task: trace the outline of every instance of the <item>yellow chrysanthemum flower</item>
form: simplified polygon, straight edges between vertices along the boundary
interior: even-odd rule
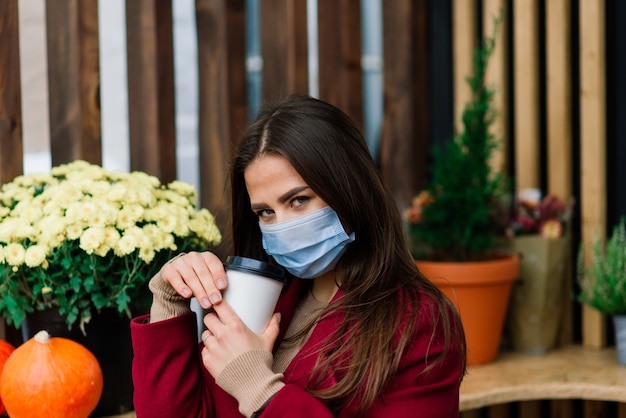
[[[73,223],[68,224],[65,229],[67,237],[71,240],[75,240],[79,238],[82,234],[84,228],[82,223],[78,222],[71,222]]]
[[[105,236],[103,227],[88,227],[83,233],[80,238],[80,248],[89,254],[93,253],[93,251],[103,244]]]
[[[27,248],[24,255],[24,264],[30,268],[41,266],[45,261],[47,253],[47,248],[42,245],[34,245]]]
[[[24,262],[24,257],[26,252],[24,248],[21,244],[17,243],[9,243],[4,249],[4,257],[7,264],[11,266],[21,266]]]
[[[116,255],[121,257],[125,256],[134,252],[137,247],[137,243],[135,238],[130,235],[123,235],[114,247],[114,251]]]

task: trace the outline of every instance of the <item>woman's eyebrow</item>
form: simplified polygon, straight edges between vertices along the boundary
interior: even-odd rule
[[[310,188],[307,186],[301,186],[292,189],[287,192],[279,197],[278,199],[281,204],[286,202],[299,193]],[[263,202],[258,203],[252,203],[250,208],[254,211],[262,209],[265,209],[269,207],[269,205]]]
[[[301,186],[290,190],[278,198],[280,203],[284,203],[291,199],[292,197],[305,190],[309,188],[308,186]]]
[[[251,207],[252,211],[256,211],[262,209],[264,209],[268,207],[269,206],[264,203],[260,203],[256,204],[251,204]]]

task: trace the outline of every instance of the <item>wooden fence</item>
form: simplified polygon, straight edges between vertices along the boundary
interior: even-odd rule
[[[574,195],[576,203],[573,231],[576,242],[589,243],[596,231],[603,235],[626,209],[626,194],[618,188],[626,181],[626,60],[625,3],[619,0],[392,0],[383,2],[384,83],[384,117],[380,146],[380,170],[402,206],[427,183],[430,146],[448,138],[469,94],[463,78],[470,72],[472,51],[479,36],[490,32],[494,17],[502,11],[504,18],[487,78],[499,88],[495,100],[500,114],[494,132],[505,140],[494,164],[514,178],[516,188],[536,187],[564,198]],[[237,136],[247,122],[245,0],[196,0],[199,108],[200,201],[223,221],[226,203],[223,192],[227,162]],[[50,151],[53,166],[79,158],[102,164],[98,0],[46,0],[47,63],[49,86]],[[148,171],[166,182],[176,178],[176,132],[171,0],[128,0],[126,6],[130,157],[131,169]],[[361,63],[361,30],[368,30],[360,20],[360,0],[318,0],[319,97],[342,107],[362,128],[364,102]],[[291,93],[308,93],[306,1],[302,0],[260,0],[264,99]],[[18,0],[0,0],[0,185],[23,172],[23,122],[21,105]],[[626,416],[624,409],[608,402],[582,401],[540,401],[498,406],[462,415],[498,417],[591,417]],[[606,318],[589,308],[568,303],[560,342],[600,347],[610,343]]]

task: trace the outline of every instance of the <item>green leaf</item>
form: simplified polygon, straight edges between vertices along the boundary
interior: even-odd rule
[[[70,286],[75,292],[79,292],[81,289],[81,284],[82,280],[80,277],[74,276],[70,278]]]
[[[82,284],[84,288],[87,292],[91,292],[95,288],[96,284],[96,278],[92,275],[88,275],[83,279]]]
[[[93,293],[91,299],[96,309],[101,309],[108,306],[109,304],[109,299],[100,293]]]
[[[122,293],[117,297],[116,302],[117,308],[119,312],[122,312],[127,310],[128,309],[128,305],[131,299],[130,298],[126,293]]]

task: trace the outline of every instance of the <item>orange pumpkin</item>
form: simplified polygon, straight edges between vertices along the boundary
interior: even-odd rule
[[[12,353],[16,349],[13,345],[8,342],[4,340],[0,340],[0,373],[1,373],[7,360]],[[0,414],[5,414],[6,410],[0,398]]]
[[[45,417],[54,418],[86,418],[96,407],[102,394],[103,382],[102,372],[98,362],[94,355],[82,345],[69,339],[57,337],[52,339],[46,331],[39,331],[34,337],[18,347],[8,359],[0,377],[0,396],[11,418]]]

